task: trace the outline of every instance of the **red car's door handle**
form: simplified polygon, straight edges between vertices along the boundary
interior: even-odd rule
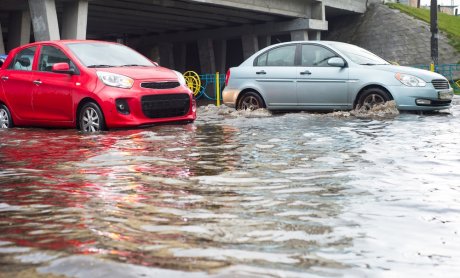
[[[33,82],[35,85],[39,85],[42,84],[42,81],[38,80],[34,80]]]
[[[7,76],[2,76],[1,79],[5,81],[9,79],[9,77]]]

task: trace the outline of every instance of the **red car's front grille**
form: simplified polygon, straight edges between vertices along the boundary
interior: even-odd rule
[[[151,95],[145,96],[141,98],[142,105],[142,109],[145,116],[151,118],[163,118],[183,116],[189,112],[190,102],[190,98],[188,94],[165,94],[161,95]]]
[[[143,88],[154,89],[170,89],[175,88],[180,86],[180,83],[178,82],[144,82],[139,85]]]

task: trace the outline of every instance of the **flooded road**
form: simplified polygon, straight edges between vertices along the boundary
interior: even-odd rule
[[[158,126],[145,129],[112,131],[90,136],[73,130],[24,129],[0,130],[0,277],[149,277],[458,277],[460,270],[460,101],[456,99],[457,104],[450,111],[429,115],[388,113],[369,115],[295,113],[272,115],[267,112],[238,113],[224,107],[200,107],[196,123],[189,125]]]

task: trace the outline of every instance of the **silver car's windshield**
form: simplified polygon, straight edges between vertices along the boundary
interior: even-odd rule
[[[374,54],[364,49],[357,46],[341,43],[337,43],[332,45],[339,50],[351,60],[356,63],[362,65],[389,65],[389,63],[385,60]]]
[[[93,68],[110,67],[133,66],[155,66],[154,64],[142,55],[127,47],[119,44],[103,43],[93,42],[95,43],[70,43],[66,45],[80,61],[84,66]]]

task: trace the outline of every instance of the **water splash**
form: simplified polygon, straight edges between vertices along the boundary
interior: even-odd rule
[[[229,107],[225,105],[218,106],[212,105],[214,104],[210,104],[206,106],[202,106],[198,108],[197,113],[199,117],[203,117],[207,118],[215,116],[219,116],[225,118],[258,118],[271,117],[272,113],[266,109],[248,110],[238,110]]]
[[[340,118],[356,117],[359,118],[394,118],[400,114],[398,109],[397,109],[395,101],[389,101],[382,104],[374,106],[370,109],[366,109],[365,107],[357,108],[350,111],[338,111],[327,114],[329,116]]]

